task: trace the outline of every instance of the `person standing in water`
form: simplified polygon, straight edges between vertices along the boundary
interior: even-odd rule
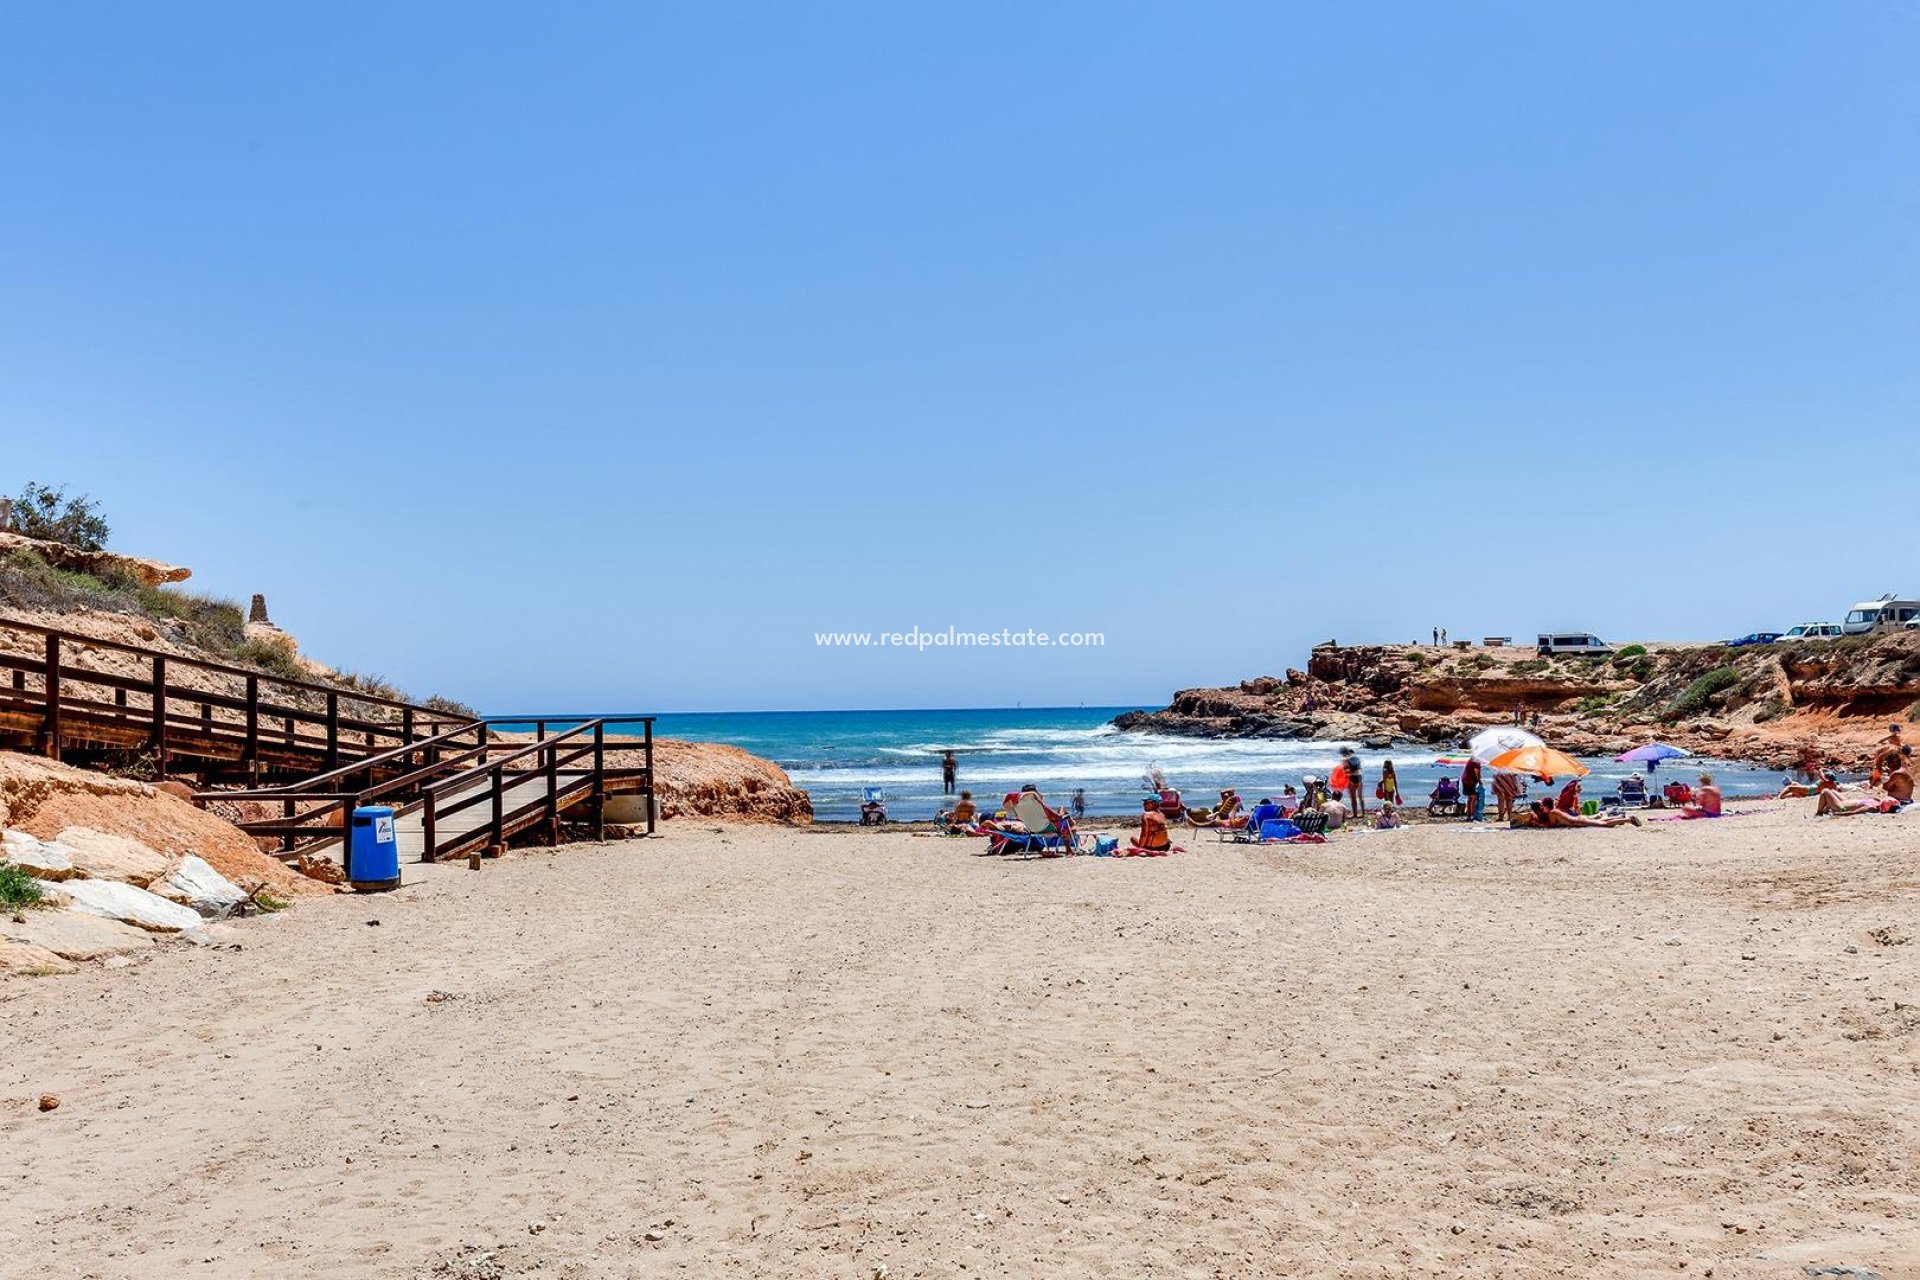
[[[957,759],[953,750],[949,749],[943,753],[941,768],[944,793],[950,795],[954,793],[956,787],[957,771]]]

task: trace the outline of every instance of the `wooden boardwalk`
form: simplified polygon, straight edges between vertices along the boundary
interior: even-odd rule
[[[609,794],[653,794],[652,716],[513,718],[505,723],[534,726],[534,740],[502,739],[491,720],[61,631],[0,616],[0,745],[98,767],[145,758],[158,778],[182,773],[200,782],[199,803],[242,802],[279,808],[278,816],[240,821],[249,834],[278,841],[283,855],[340,856],[342,831],[355,808],[378,805],[394,808],[402,863],[421,862],[495,845],[534,828],[556,833],[562,814],[581,809],[598,830]],[[616,749],[643,753],[640,767],[607,766],[607,728],[642,725],[638,743],[615,738]],[[569,726],[550,735],[549,723]]]

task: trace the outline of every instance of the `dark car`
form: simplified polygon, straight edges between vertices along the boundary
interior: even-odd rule
[[[1782,633],[1764,632],[1754,632],[1726,642],[1726,647],[1741,647],[1772,643],[1781,638]]]

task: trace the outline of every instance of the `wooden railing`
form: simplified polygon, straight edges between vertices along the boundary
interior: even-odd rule
[[[264,770],[304,773],[320,765],[328,769],[472,724],[468,718],[393,699],[8,619],[1,618],[0,671],[0,734],[32,738],[37,749],[58,760],[69,747],[100,747],[151,754],[157,777],[166,777],[172,761],[193,761],[202,775],[227,767],[249,777]],[[117,657],[119,670],[105,670],[100,653]]]
[[[646,832],[653,834],[653,717],[591,718],[493,717],[284,787],[208,792],[195,797],[202,803],[261,802],[279,805],[278,817],[238,821],[237,825],[253,836],[277,839],[286,855],[329,845],[344,838],[353,809],[368,805],[391,806],[399,820],[416,819],[420,832],[422,862],[476,847],[503,845],[510,836],[542,821],[557,829],[560,813],[585,802],[595,839],[604,836],[605,800],[614,792],[646,796]],[[535,741],[502,740],[491,734],[491,723],[536,724]],[[644,726],[639,742],[608,741],[607,727],[631,724]],[[609,766],[608,750],[641,752],[640,766]],[[549,736],[545,725],[563,720],[573,727]],[[363,787],[347,789],[356,776],[365,778]],[[376,781],[379,772],[394,769],[401,771]],[[526,782],[544,783],[527,791]]]

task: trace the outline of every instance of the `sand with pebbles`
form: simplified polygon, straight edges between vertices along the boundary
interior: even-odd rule
[[[1920,939],[1920,818],[1809,819],[1804,803],[1719,821],[1589,833],[1517,833],[1450,826],[1348,835],[1312,848],[1216,848],[1160,860],[995,861],[972,842],[890,833],[672,825],[656,840],[515,854],[478,872],[440,868],[400,894],[319,900],[241,928],[242,951],[172,947],[135,966],[0,984],[0,1272],[53,1276],[1573,1276],[1801,1277],[1809,1265],[1920,1275]]]

